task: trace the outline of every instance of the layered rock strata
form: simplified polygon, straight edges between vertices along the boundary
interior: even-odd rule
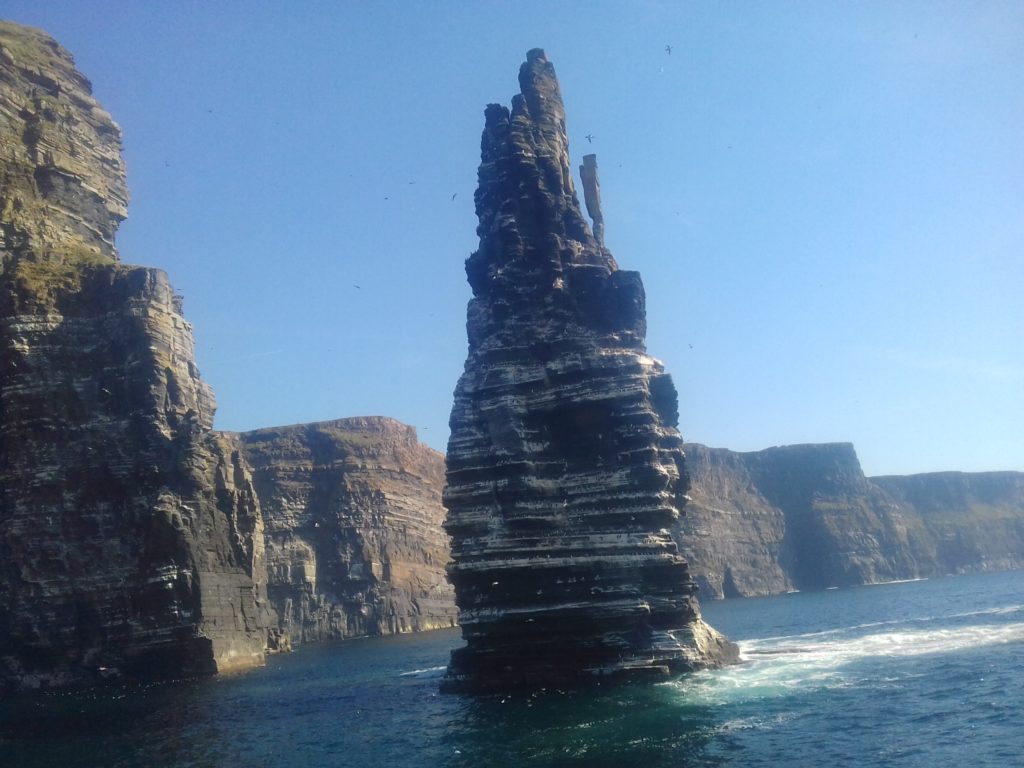
[[[444,456],[417,441],[415,429],[387,417],[365,417],[258,430],[235,436],[254,471],[254,480],[266,523],[268,592],[279,619],[280,634],[293,644],[328,639],[407,632],[455,626],[457,619],[452,589],[445,576],[450,547],[441,525],[445,514],[441,499],[444,476]]]
[[[638,273],[619,270],[609,251],[594,238],[582,216],[571,176],[563,106],[553,68],[541,50],[532,50],[519,73],[522,93],[514,98],[511,111],[497,104],[486,107],[476,204],[480,248],[465,263],[473,295],[468,310],[469,355],[453,401],[445,496],[454,562],[450,568],[466,646],[453,652],[445,683],[446,689],[478,691],[612,678],[657,677],[722,663],[735,657],[736,648],[702,622],[687,567],[668,531],[679,515],[687,485],[674,386],[660,363],[645,353],[645,293]]]
[[[743,454],[689,443],[686,448],[691,479],[690,501],[686,515],[673,530],[705,597],[735,597],[850,586],[984,570],[1004,570],[1024,567],[1024,473],[948,473],[866,478],[851,444],[794,445]]]
[[[0,689],[82,683],[123,675],[150,677],[208,673],[262,662],[270,616],[264,592],[262,519],[250,478],[238,453],[211,431],[215,400],[195,368],[191,330],[164,272],[120,264],[112,239],[128,201],[118,127],[93,99],[88,81],[75,70],[71,56],[41,32],[0,22]]]

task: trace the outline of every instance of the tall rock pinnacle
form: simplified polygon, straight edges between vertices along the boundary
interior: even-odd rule
[[[473,294],[468,310],[469,355],[453,399],[445,497],[454,558],[448,572],[455,589],[466,646],[454,651],[444,686],[451,690],[483,691],[612,678],[656,677],[724,663],[736,657],[736,647],[701,621],[693,583],[668,530],[679,514],[687,487],[675,387],[659,362],[645,354],[645,293],[638,273],[620,270],[611,254],[591,232],[581,212],[571,175],[563,104],[552,65],[541,50],[530,50],[519,74],[521,90],[509,109],[493,104],[486,108],[476,204],[480,247],[465,263]]]

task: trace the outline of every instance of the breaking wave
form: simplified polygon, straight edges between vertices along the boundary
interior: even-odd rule
[[[839,635],[846,635],[857,631],[881,627],[904,625],[926,625],[938,622],[947,622],[958,619],[971,619],[989,616],[1011,616],[1019,613],[1024,619],[1024,603],[972,611],[940,615],[931,615],[917,618],[884,620],[861,623],[852,626],[825,630],[794,635],[766,637],[758,640],[751,640],[746,644],[764,644],[779,641],[790,641],[796,638],[804,638],[825,637]]]
[[[740,643],[742,664],[724,669],[699,673],[670,684],[678,687],[690,698],[706,704],[722,704],[781,696],[821,688],[843,687],[851,683],[850,668],[854,663],[869,659],[883,660],[934,654],[954,654],[992,645],[1024,643],[1024,621],[1000,624],[978,624],[956,627],[919,629],[903,627],[893,630],[832,639],[828,636],[869,626],[863,625],[842,630],[749,640]],[[997,612],[980,610],[976,615]],[[1009,613],[1009,609],[997,609],[998,613]],[[897,622],[877,622],[878,626]]]

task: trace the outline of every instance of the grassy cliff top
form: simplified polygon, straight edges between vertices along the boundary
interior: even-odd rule
[[[79,289],[84,273],[119,261],[113,239],[119,222],[125,218],[128,196],[119,127],[93,98],[90,81],[76,69],[72,55],[43,31],[0,20],[0,283],[12,306],[51,307],[60,296]]]

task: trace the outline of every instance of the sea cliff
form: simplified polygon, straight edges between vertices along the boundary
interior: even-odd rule
[[[119,128],[98,103],[67,52],[42,32],[0,22],[0,690],[212,673],[260,664],[265,652],[303,642],[450,627],[457,619],[453,588],[444,577],[450,554],[442,501],[446,459],[417,441],[413,428],[384,417],[362,417],[223,435],[212,430],[216,399],[196,368],[191,325],[165,272],[121,263],[113,238],[129,203]],[[637,578],[654,591],[655,630],[681,616],[698,628],[695,584],[706,598],[762,595],[976,571],[1024,568],[1024,472],[948,473],[866,478],[850,444],[784,446],[744,454],[690,443],[680,450],[675,388],[660,363],[646,354],[643,286],[637,273],[621,270],[605,247],[596,158],[583,158],[584,198],[593,229],[582,219],[569,168],[561,103],[540,53],[511,109],[488,106],[477,202],[482,245],[466,265],[475,296],[469,311],[471,357],[453,409],[447,495],[458,558],[451,575],[463,591],[469,637],[497,626],[547,625],[559,632],[590,632],[571,613],[606,599],[607,615],[625,621],[643,612]],[[598,645],[622,630],[604,625]],[[578,569],[568,555],[600,567]],[[510,585],[496,569],[523,577]],[[687,492],[686,516],[675,518]]]
[[[414,428],[385,417],[364,417],[257,430],[233,436],[251,466],[265,521],[268,593],[278,615],[280,635],[293,645],[310,641],[407,632],[455,626],[457,619],[452,589],[445,575],[450,546],[441,526],[445,514],[441,502],[444,474],[444,456],[418,442]]]
[[[0,34],[0,550],[0,688],[86,683],[117,676],[156,677],[206,673],[261,663],[270,616],[264,592],[262,519],[249,477],[237,453],[212,431],[215,399],[195,367],[191,329],[164,272],[121,264],[112,239],[128,203],[119,128],[93,99],[88,81],[75,69],[70,55],[44,33],[2,22]]]
[[[674,533],[706,598],[764,595],[794,590],[822,589],[984,570],[1006,570],[1024,567],[1024,472],[946,473],[866,478],[851,444],[794,445],[742,453],[690,443],[686,447],[691,478],[690,502]]]

